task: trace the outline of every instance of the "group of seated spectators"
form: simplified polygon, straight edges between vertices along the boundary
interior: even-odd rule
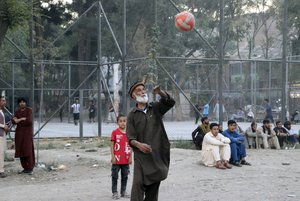
[[[253,122],[252,122],[250,127],[246,130],[245,135],[246,136],[249,148],[269,148],[280,149],[295,148],[296,144],[299,144],[299,136],[296,131],[291,128],[291,123],[290,121],[286,121],[282,127],[282,124],[280,120],[276,121],[273,129],[271,123],[268,119],[264,119],[266,120],[263,120],[263,125],[260,127],[257,126],[257,123]]]
[[[206,166],[213,166],[219,169],[230,169],[233,165],[239,167],[243,165],[252,165],[246,161],[246,148],[284,149],[291,148],[295,148],[296,144],[299,144],[299,135],[291,127],[291,122],[287,121],[282,125],[280,121],[275,121],[275,126],[273,129],[271,122],[267,119],[263,120],[262,126],[258,126],[256,122],[252,122],[249,128],[244,132],[237,124],[235,120],[229,120],[227,129],[223,131],[222,127],[216,123],[209,123],[208,117],[201,118],[201,123],[192,133],[192,139],[196,146],[196,148],[201,150],[202,163]]]

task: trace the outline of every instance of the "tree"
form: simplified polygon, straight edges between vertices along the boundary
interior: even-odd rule
[[[291,28],[295,28],[293,29],[291,29],[290,38],[292,42],[292,54],[295,55],[300,55],[300,19],[300,1],[298,0],[289,0],[289,6],[288,10],[289,14],[289,24]]]
[[[9,29],[13,29],[19,25],[21,25],[29,19],[30,11],[29,7],[28,9],[28,4],[26,4],[27,0],[1,0],[0,3],[0,46],[1,46],[6,34]]]
[[[277,19],[278,13],[277,14],[278,6],[277,8],[276,4],[268,5],[266,1],[264,0],[263,0],[262,4],[263,10],[260,14],[261,20],[262,20],[263,28],[264,38],[262,42],[261,48],[262,48],[264,54],[264,58],[268,59],[269,57],[269,51],[271,47],[274,42],[275,37],[272,35],[271,30]]]
[[[247,39],[249,50],[248,55],[248,59],[251,59],[252,55],[252,52],[255,47],[256,43],[255,42],[256,37],[260,30],[263,25],[261,22],[261,19],[257,13],[261,13],[262,12],[260,4],[261,0],[250,0],[248,6],[249,10],[250,9],[254,11],[248,15],[250,22],[251,32],[249,32]]]

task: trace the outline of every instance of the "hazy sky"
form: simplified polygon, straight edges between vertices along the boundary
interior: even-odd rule
[[[55,1],[55,3],[59,1],[65,2],[68,3],[72,3],[73,0],[53,0],[54,3]]]

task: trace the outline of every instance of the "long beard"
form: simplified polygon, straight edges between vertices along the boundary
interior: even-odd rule
[[[144,97],[140,96],[136,96],[136,101],[139,103],[147,103],[148,101],[148,96],[146,93]]]

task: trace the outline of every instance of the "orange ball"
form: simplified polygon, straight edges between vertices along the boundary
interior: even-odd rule
[[[181,31],[188,32],[192,30],[194,28],[195,24],[195,19],[193,14],[187,11],[183,11],[175,16],[175,25],[177,29]]]

